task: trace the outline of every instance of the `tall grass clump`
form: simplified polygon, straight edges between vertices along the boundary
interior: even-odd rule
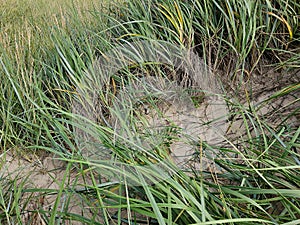
[[[0,102],[0,169],[0,224],[246,224],[297,224],[300,220],[300,207],[299,98],[299,18],[300,6],[297,1],[205,0],[201,1],[160,0],[101,2],[66,1],[62,5],[55,1],[45,9],[45,1],[33,2],[29,0],[22,2],[15,1],[1,5],[0,66],[1,81]],[[192,150],[192,160],[198,167],[181,168],[171,159],[172,144],[188,135],[173,121],[164,117],[164,112],[160,107],[162,96],[179,96],[183,99],[194,103],[195,107],[201,106],[206,95],[216,96],[225,102],[229,114],[222,116],[228,127],[217,146],[199,138],[188,137],[186,142]],[[219,93],[208,93],[213,88],[194,85],[193,77],[186,75],[185,71],[157,61],[146,62],[137,60],[129,63],[117,53],[125,53],[138,59],[141,47],[131,43],[152,42],[162,43],[158,51],[165,60],[169,57],[163,47],[172,46],[183,51],[191,51],[199,56],[206,71],[211,71],[213,80],[222,81]],[[52,188],[40,188],[32,186],[31,180],[34,173],[6,172],[7,163],[3,157],[13,153],[27,159],[29,155],[35,155],[40,159],[49,154],[64,165],[42,173],[48,174],[56,185]],[[268,69],[288,75],[295,74],[294,80],[278,86],[262,100],[257,100],[255,86],[264,77],[271,76]],[[102,71],[106,62],[119,62],[123,66],[110,74]],[[163,122],[154,127],[148,118],[152,116],[147,107]],[[116,52],[116,58],[110,58],[112,50],[119,46],[128,47]],[[212,165],[203,169],[204,162],[208,157]],[[199,122],[199,128],[216,121]],[[166,86],[167,94],[157,87]],[[180,91],[173,89],[173,85],[180,86]],[[155,78],[156,83],[146,77]]]
[[[195,47],[200,55],[203,56],[211,68],[218,70],[220,68],[234,77],[238,74],[243,75],[251,74],[256,71],[263,72],[259,62],[266,61],[267,65],[285,62],[288,57],[284,57],[283,50],[298,44],[298,32],[299,28],[298,13],[299,5],[296,1],[285,3],[278,1],[273,2],[267,1],[259,2],[247,1],[192,1],[188,2],[182,1],[144,1],[139,3],[130,1],[120,12],[124,14],[117,22],[121,24],[116,34],[121,38],[153,37],[170,41],[182,44],[187,47]],[[287,51],[287,54],[294,55],[293,51]]]
[[[67,1],[62,4],[53,0],[50,5],[42,1],[37,2],[27,1],[15,1],[11,2],[7,1],[1,5],[3,20],[1,18],[1,35],[0,39],[1,49],[1,73],[3,92],[1,104],[2,113],[3,131],[5,135],[2,141],[13,145],[22,142],[39,143],[39,139],[34,137],[40,137],[44,126],[43,124],[53,116],[50,115],[46,116],[49,111],[49,106],[60,109],[65,105],[66,101],[64,97],[60,97],[58,93],[68,93],[62,90],[70,90],[70,82],[66,80],[65,71],[60,71],[59,54],[57,49],[60,43],[55,44],[54,40],[58,40],[60,35],[65,38],[74,36],[75,30],[77,30],[78,47],[85,48],[80,51],[85,53],[84,58],[89,58],[89,52],[82,43],[88,40],[88,36],[87,31],[83,31],[83,22],[86,29],[93,24],[91,19],[85,16],[88,9],[95,10],[96,5],[91,1],[88,3],[83,3]],[[37,110],[38,105],[42,110]],[[53,106],[52,101],[56,102]],[[43,116],[38,114],[42,112]],[[97,7],[101,8],[101,4]]]

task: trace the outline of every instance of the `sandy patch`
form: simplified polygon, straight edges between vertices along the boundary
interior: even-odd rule
[[[1,177],[8,183],[12,181],[17,185],[19,191],[21,191],[20,199],[16,200],[19,204],[19,210],[21,210],[22,223],[39,224],[47,224],[46,214],[41,214],[40,211],[49,211],[48,215],[50,218],[50,213],[53,209],[56,201],[58,201],[58,212],[64,212],[73,213],[79,215],[85,214],[87,216],[91,213],[82,202],[79,195],[71,191],[72,188],[79,188],[90,180],[83,180],[76,170],[66,170],[66,162],[56,159],[52,154],[42,159],[35,157],[27,160],[21,157],[17,157],[10,153],[1,156],[2,161],[5,161],[1,169]],[[62,185],[64,186],[64,190],[70,189],[70,191],[64,192],[58,200],[58,193]],[[11,193],[13,198],[13,186],[7,185],[6,193]],[[83,224],[80,222],[72,221],[68,223],[65,219],[64,224]],[[60,218],[56,218],[56,222],[60,220]],[[66,203],[69,207],[65,207]]]

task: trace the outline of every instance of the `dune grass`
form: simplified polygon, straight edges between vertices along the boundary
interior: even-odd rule
[[[160,0],[100,2],[96,1],[32,1],[1,1],[0,42],[0,71],[1,75],[0,92],[0,154],[1,158],[0,189],[0,224],[113,224],[300,224],[300,200],[299,109],[299,42],[299,20],[300,6],[297,1],[228,1],[210,0],[200,1]],[[223,93],[219,95],[226,101],[230,115],[225,115],[232,124],[239,123],[243,131],[235,138],[227,133],[223,139],[223,144],[217,147],[203,141],[191,142],[191,146],[199,156],[199,164],[203,159],[202,151],[212,152],[216,149],[225,156],[215,159],[215,166],[222,167],[222,172],[195,170],[186,172],[166,160],[170,143],[183,134],[180,129],[171,123],[160,131],[159,135],[163,136],[161,145],[157,145],[156,133],[150,133],[148,140],[155,147],[155,151],[149,153],[142,141],[145,136],[138,136],[139,126],[146,127],[150,125],[142,115],[133,114],[135,101],[122,102],[131,110],[124,121],[122,107],[116,109],[113,104],[117,92],[136,80],[140,72],[172,80],[173,69],[162,65],[151,64],[131,65],[103,79],[110,84],[96,93],[101,105],[101,112],[91,101],[87,107],[98,110],[100,118],[86,118],[73,112],[74,100],[81,100],[80,91],[92,91],[83,81],[99,74],[99,58],[104,57],[115,46],[144,40],[157,41],[184,49],[192,49],[223,83]],[[58,188],[38,188],[30,186],[30,176],[20,173],[13,177],[5,172],[5,158],[11,152],[25,158],[31,154],[41,157],[46,153],[65,163],[63,175],[60,179],[52,177]],[[272,70],[284,74],[295,74],[295,82],[283,84],[262,101],[256,101],[251,94],[256,89],[246,82],[270,75],[265,71]],[[83,152],[74,132],[77,128],[92,136],[101,147],[109,150],[109,157],[119,160],[119,164],[111,164],[102,158],[90,160]],[[150,169],[145,166],[138,170],[121,170],[128,165],[154,165],[161,160],[171,175],[166,180],[160,167]],[[264,115],[262,108],[285,99],[284,107],[273,109]],[[122,132],[108,122],[112,118],[119,118],[122,128]],[[54,196],[54,204],[46,208],[42,200]],[[146,104],[155,105],[156,98],[149,93]],[[121,176],[122,183],[109,178]],[[80,210],[71,211],[76,203]],[[175,81],[181,83],[180,76],[175,76]],[[191,90],[201,94],[204,90]],[[133,46],[130,53],[135,54]],[[193,87],[184,87],[189,91]]]

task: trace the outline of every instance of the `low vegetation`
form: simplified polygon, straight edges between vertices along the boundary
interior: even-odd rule
[[[300,224],[300,218],[299,83],[300,77],[300,5],[298,1],[206,0],[195,0],[95,1],[34,1],[0,0],[0,126],[0,224],[133,224]],[[190,101],[196,112],[208,109],[210,104],[208,99],[221,99],[226,109],[221,117],[198,121],[196,135],[181,128],[185,122],[172,120],[166,115],[172,104]],[[201,78],[194,72],[192,77],[183,69],[158,60],[138,61],[142,49],[147,49],[149,43],[158,43],[154,52],[146,51],[145,56],[156,54],[167,61],[171,56],[167,53],[191,52],[198,62],[192,69],[201,67]],[[174,143],[184,143],[192,152],[193,164],[178,165],[171,157]],[[38,178],[36,171],[23,169],[41,164],[49,157],[58,162],[59,166],[43,168],[41,173],[50,176],[49,185],[43,186],[33,185]],[[219,135],[217,143],[211,143],[198,132],[209,127]],[[12,172],[9,160],[16,158],[23,163]],[[109,74],[103,65],[117,65],[123,65]],[[221,121],[226,128],[223,133],[213,125]],[[124,53],[131,56],[129,64],[124,57]],[[148,122],[155,117],[156,123]]]

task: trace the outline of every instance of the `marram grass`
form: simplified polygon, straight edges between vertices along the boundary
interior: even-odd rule
[[[252,78],[254,73],[264,76],[265,67],[296,73],[299,64],[299,17],[300,7],[298,1],[219,1],[215,0],[205,1],[154,0],[113,2],[85,1],[1,1],[0,66],[0,154],[1,158],[0,189],[0,224],[179,224],[298,224],[300,219],[299,140],[299,124],[294,118],[299,118],[299,84],[283,85],[263,102],[252,102],[250,90],[242,91],[248,78]],[[165,159],[164,152],[181,131],[172,123],[162,133],[166,142],[149,155],[140,139],[129,132],[133,129],[132,124],[147,124],[145,118],[132,113],[128,117],[132,123],[123,120],[122,126],[127,132],[125,136],[103,119],[112,119],[106,112],[113,112],[115,117],[122,117],[121,112],[112,108],[111,102],[124,82],[131,82],[126,77],[134,78],[139,71],[169,78],[171,69],[157,65],[134,65],[113,75],[109,87],[98,91],[103,109],[102,116],[98,121],[75,114],[72,110],[72,101],[79,98],[78,87],[87,74],[97,75],[96,61],[115,45],[138,40],[159,40],[184,48],[192,48],[215,73],[219,72],[227,82],[223,88],[234,85],[236,92],[223,94],[230,110],[229,122],[240,125],[244,131],[236,138],[224,137],[224,145],[216,149],[228,157],[214,160],[216,167],[222,168],[222,172],[194,170],[185,172],[172,163],[164,164],[172,174],[166,180],[160,169],[122,170],[127,164],[152,164]],[[20,173],[7,174],[5,157],[11,152],[24,158],[31,154],[42,158],[44,154],[50,154],[64,164],[62,176],[59,180],[50,171],[46,171],[58,185],[54,188],[32,188],[29,175]],[[110,151],[109,157],[113,160],[118,156],[122,163],[115,167],[104,160],[88,160],[81,152],[73,132],[76,126],[96,138],[101,145]],[[204,160],[203,151],[211,151],[216,148],[204,142],[189,142],[200,162]],[[288,101],[283,107],[265,115],[260,113],[264,107],[283,100]],[[157,100],[149,95],[144,102],[151,106]],[[53,198],[53,204],[47,208],[44,199]],[[82,119],[87,126],[76,124],[75,118]],[[108,179],[112,176],[122,177],[123,182]],[[156,181],[160,178],[160,182],[148,186],[148,181]],[[126,105],[131,108],[136,103],[128,101]],[[235,94],[244,95],[244,103]],[[141,184],[137,186],[130,185],[132,181]],[[139,155],[132,149],[139,149]],[[78,210],[72,211],[76,204]]]

